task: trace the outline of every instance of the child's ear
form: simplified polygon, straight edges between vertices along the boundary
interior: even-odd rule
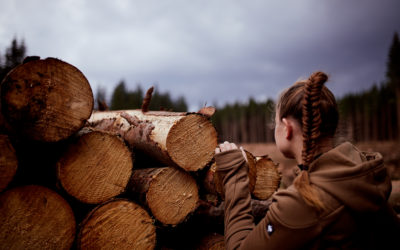
[[[282,121],[285,127],[286,137],[287,140],[290,140],[292,138],[293,134],[293,128],[292,124],[288,119],[284,118],[283,117]]]

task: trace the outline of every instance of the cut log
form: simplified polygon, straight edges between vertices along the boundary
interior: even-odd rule
[[[203,186],[207,192],[211,194],[215,194],[217,195],[224,200],[224,187],[223,180],[218,171],[215,170],[217,170],[217,166],[215,162],[215,160],[211,165],[208,171],[207,171],[205,179],[203,181]],[[253,193],[256,183],[257,170],[256,169],[256,159],[253,155],[253,154],[246,150],[245,151],[247,159],[249,181],[249,189],[251,193]]]
[[[86,218],[81,224],[80,230],[77,239],[77,249],[154,249],[156,244],[156,230],[152,219],[146,211],[139,205],[131,201],[120,199],[116,199],[107,202],[95,208]]]
[[[93,109],[93,96],[91,88],[86,78],[77,68],[63,61],[53,58],[48,58],[44,60],[36,60],[27,62],[16,67],[6,76],[1,84],[1,90],[2,112],[5,118],[8,122],[16,131],[17,135],[40,141],[55,142],[67,138],[79,130],[84,124],[91,114]]]
[[[223,182],[222,178],[218,175],[218,172],[216,172],[217,166],[215,162],[216,161],[214,161],[206,172],[205,177],[202,183],[202,188],[204,188],[207,194],[208,193],[223,198],[224,196],[224,189]]]
[[[15,175],[16,172],[18,167],[18,162],[16,153],[13,146],[10,141],[8,136],[6,135],[0,135],[0,192],[4,190],[12,180]]]
[[[249,190],[253,198],[260,200],[265,200],[269,198],[275,191],[277,191],[280,185],[281,176],[278,171],[277,167],[278,165],[273,162],[272,159],[267,156],[262,156],[256,157],[250,152],[245,150],[247,158],[249,183]],[[215,162],[213,162],[207,172],[202,183],[202,187],[210,194],[216,195],[224,201],[224,191],[223,180],[218,171],[217,171],[217,166]]]
[[[195,248],[198,250],[225,250],[224,236],[216,233],[214,233],[204,237],[201,239],[198,247]]]
[[[198,193],[198,187],[195,179],[188,173],[181,169],[173,167],[164,167],[160,168],[137,169],[133,171],[132,177],[130,181],[128,190],[143,203],[142,204],[150,209],[152,215],[161,223],[167,225],[176,225],[182,222],[196,209],[199,198]]]
[[[253,195],[256,184],[257,178],[257,176],[256,157],[251,153],[249,151],[245,150],[246,155],[247,159],[248,170],[249,184],[249,188],[251,195],[252,193]]]
[[[45,187],[32,185],[30,186],[23,186],[8,190],[0,195],[0,245],[2,249],[70,249],[72,245],[75,235],[75,222],[74,215],[68,203],[59,195],[55,192]]]
[[[271,158],[266,155],[264,156],[260,156],[256,157],[256,162],[255,171],[249,171],[249,173],[254,173],[250,180],[254,179],[254,188],[252,193],[254,197],[261,200],[265,200],[269,198],[273,193],[277,191],[280,185],[281,176],[277,170],[278,165],[273,162]]]
[[[217,143],[217,133],[207,116],[195,113],[159,112],[151,111],[144,113],[140,110],[129,110],[127,111],[99,112],[94,112],[89,120],[90,125],[97,129],[117,132],[121,134],[126,141],[130,144],[133,149],[141,151],[147,155],[153,157],[163,164],[171,166],[178,166],[187,171],[196,171],[202,169],[212,160]]]
[[[131,176],[133,167],[132,154],[124,142],[119,136],[105,132],[88,130],[74,142],[70,144],[65,152],[57,164],[58,178],[63,189],[69,194],[84,203],[93,204],[99,204],[107,200],[124,192]]]

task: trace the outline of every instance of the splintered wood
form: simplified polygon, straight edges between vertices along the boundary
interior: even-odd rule
[[[140,110],[128,110],[126,111],[94,112],[88,121],[91,126],[97,129],[115,132],[120,134],[128,143],[131,147],[153,157],[166,165],[178,166],[187,171],[196,171],[204,168],[211,160],[214,154],[214,150],[217,145],[217,132],[209,120],[206,116],[194,113],[160,112],[151,111],[144,113]]]
[[[1,92],[2,112],[7,121],[16,132],[34,140],[53,142],[65,139],[80,129],[91,114],[93,107],[93,96],[91,88],[86,78],[78,69],[71,65],[55,58],[46,58],[48,59],[31,61],[20,65],[13,69],[4,79],[1,85]]]

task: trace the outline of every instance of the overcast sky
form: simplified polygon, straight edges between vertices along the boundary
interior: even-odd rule
[[[140,84],[144,90],[154,85],[160,93],[169,92],[174,99],[183,94],[192,112],[205,104],[219,106],[226,103],[243,102],[252,97],[260,101],[270,98],[276,99],[281,91],[300,78],[305,78],[315,70],[323,70],[331,76],[327,85],[337,97],[367,89],[385,79],[386,63],[394,32],[400,32],[400,0],[394,0],[241,0],[156,0],[92,0],[0,0],[0,52],[2,56],[14,37],[20,40],[24,39],[29,55],[37,55],[43,58],[56,57],[77,67],[89,79],[94,95],[100,85],[110,96],[116,84],[122,79],[126,82],[128,89],[133,90]]]

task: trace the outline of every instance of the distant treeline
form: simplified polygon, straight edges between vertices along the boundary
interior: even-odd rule
[[[338,140],[349,140],[355,142],[365,141],[392,140],[400,139],[400,46],[398,34],[395,32],[390,49],[387,64],[386,81],[381,83],[380,86],[375,85],[369,90],[355,94],[349,94],[337,100],[339,108],[340,120],[337,134]],[[226,140],[243,143],[270,142],[274,142],[273,133],[274,103],[271,99],[264,103],[260,103],[250,100],[249,104],[236,104],[218,108],[216,113],[213,118],[214,123],[219,133],[220,141]]]
[[[127,90],[126,86],[124,81],[120,81],[118,85],[115,88],[111,97],[110,105],[109,109],[113,110],[136,109],[140,109],[142,104],[145,93],[139,84],[134,91]],[[152,96],[149,108],[151,110],[164,110],[169,111],[184,112],[188,110],[187,105],[184,97],[178,97],[177,99],[173,99],[168,92],[160,93],[155,89],[152,94]],[[106,94],[103,88],[99,88],[96,97],[97,102],[105,102],[106,98]]]
[[[273,119],[275,114],[274,110],[275,104],[273,100],[268,100],[265,102],[257,102],[251,98],[248,104],[244,104],[236,103],[232,105],[227,105],[222,108],[218,108],[212,119],[214,125],[218,133],[220,141],[229,141],[245,143],[268,142],[272,142],[274,139],[274,128]]]
[[[340,119],[337,135],[339,139],[349,140],[355,142],[366,141],[393,140],[400,139],[400,44],[398,34],[395,32],[389,52],[387,64],[386,80],[379,85],[375,84],[371,89],[359,93],[346,95],[338,100]],[[226,140],[241,143],[274,142],[274,126],[273,122],[275,109],[275,103],[271,99],[261,103],[251,99],[245,104],[237,103],[221,107],[217,107],[217,111],[212,118],[213,123],[218,131],[220,141]],[[127,89],[124,81],[120,81],[113,91],[110,102],[106,101],[105,89],[99,88],[96,93],[97,109],[103,104],[102,108],[106,107],[112,110],[133,109],[140,109],[144,96],[144,92],[139,84],[133,91]],[[4,59],[0,56],[0,81],[6,73],[21,62],[25,56],[26,49],[23,41],[19,43],[15,38],[4,55]],[[150,110],[187,111],[187,105],[183,96],[174,100],[168,92],[160,93],[155,89],[150,104]]]

